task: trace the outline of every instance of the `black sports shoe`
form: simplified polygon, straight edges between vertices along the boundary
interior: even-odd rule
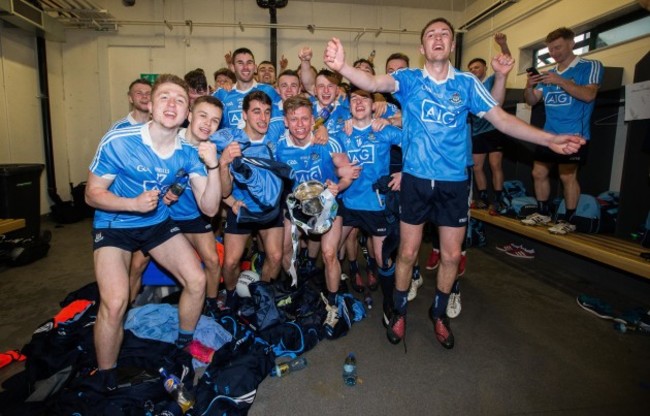
[[[449,318],[445,315],[441,317],[437,318],[433,317],[432,311],[430,308],[429,316],[433,323],[434,327],[434,331],[437,339],[444,348],[448,349],[452,349],[454,346],[454,336],[450,327]]]
[[[406,327],[406,314],[400,314],[394,311],[393,311],[389,320],[386,334],[389,341],[393,344],[398,344],[405,337]]]

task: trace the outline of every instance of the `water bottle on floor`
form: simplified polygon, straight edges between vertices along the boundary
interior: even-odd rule
[[[349,386],[354,386],[357,382],[357,377],[356,358],[354,353],[349,353],[345,360],[343,367],[343,375],[342,373],[344,383]]]
[[[181,380],[175,374],[169,374],[162,366],[159,371],[164,380],[164,388],[169,393],[179,406],[184,415],[195,403],[195,399],[192,393],[188,390],[185,387]]]
[[[276,377],[281,377],[285,376],[290,373],[303,369],[307,366],[307,362],[306,358],[302,357],[298,357],[290,361],[278,364],[271,371],[271,376]]]

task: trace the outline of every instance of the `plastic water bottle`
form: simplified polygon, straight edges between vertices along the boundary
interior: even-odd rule
[[[356,358],[354,353],[349,353],[345,360],[343,367],[343,375],[342,373],[344,383],[349,386],[353,386],[357,384],[357,377]]]
[[[175,176],[175,182],[171,185],[169,189],[174,195],[179,196],[181,195],[187,186],[188,182],[188,175],[184,168],[178,170]]]
[[[373,299],[371,293],[371,292],[368,286],[365,286],[364,289],[364,302],[368,310],[372,309],[373,305]]]
[[[306,358],[302,357],[298,357],[290,361],[278,364],[271,371],[271,376],[276,377],[281,377],[285,376],[290,373],[303,369],[307,366],[307,362]]]
[[[158,370],[164,379],[164,388],[169,393],[179,406],[184,414],[195,404],[195,399],[192,393],[187,390],[179,378],[173,374],[168,374],[166,370],[162,367]]]
[[[334,103],[331,103],[320,111],[318,116],[314,123],[313,130],[316,130],[328,120],[334,107]]]

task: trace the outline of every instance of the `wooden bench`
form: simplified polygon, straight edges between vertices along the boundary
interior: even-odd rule
[[[471,209],[471,217],[504,229],[585,257],[592,260],[650,279],[650,262],[640,257],[641,252],[646,251],[638,244],[607,235],[595,234],[572,233],[568,235],[555,235],[548,232],[547,227],[523,225],[519,220],[507,217],[490,215],[487,210]]]
[[[25,219],[0,219],[0,235],[1,235],[17,230],[21,229],[25,227]]]

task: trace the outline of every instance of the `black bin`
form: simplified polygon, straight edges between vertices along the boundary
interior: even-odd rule
[[[26,227],[11,233],[11,237],[35,237],[40,236],[40,177],[44,167],[44,164],[0,164],[0,218],[25,219]]]

